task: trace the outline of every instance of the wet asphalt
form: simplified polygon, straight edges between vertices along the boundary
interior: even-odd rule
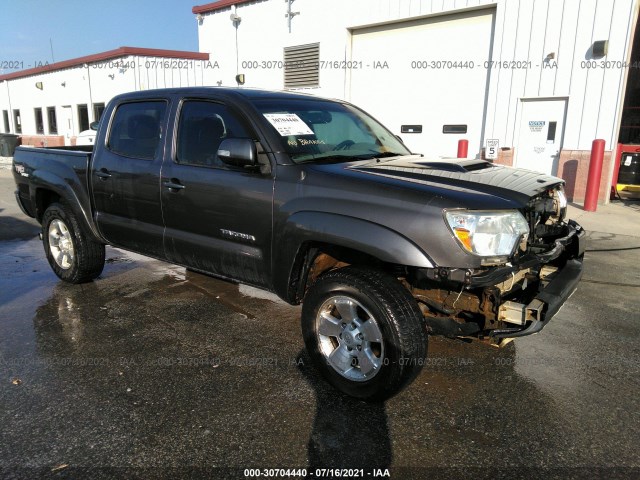
[[[63,284],[50,270],[37,235],[39,226],[18,211],[13,196],[13,182],[7,171],[0,171],[0,477],[5,478],[175,478],[180,477],[253,478],[246,469],[306,469],[315,478],[322,468],[359,468],[365,479],[389,469],[392,478],[640,478],[640,308],[640,226],[637,237],[589,231],[584,280],[567,304],[541,334],[521,339],[500,350],[479,344],[436,338],[430,340],[428,361],[420,377],[406,390],[384,404],[368,404],[340,395],[322,380],[304,353],[299,323],[300,307],[291,307],[270,294],[187,271],[178,267],[108,247],[105,271],[97,281],[79,286]],[[630,215],[640,221],[638,209],[630,209]]]

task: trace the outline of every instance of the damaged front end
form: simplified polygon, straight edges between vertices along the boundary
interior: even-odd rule
[[[404,280],[422,309],[428,328],[432,334],[450,337],[479,339],[500,347],[515,338],[539,332],[559,310],[575,289],[581,277],[586,233],[575,221],[564,221],[566,210],[566,201],[562,186],[556,186],[531,199],[526,208],[520,211],[517,218],[505,214],[497,220],[468,213],[447,213],[447,220],[460,245],[471,254],[481,254],[481,266],[477,268],[436,268],[415,270]],[[482,236],[481,220],[485,222],[508,222],[506,237],[494,240],[493,250],[486,248],[486,238]],[[479,239],[474,246],[469,239],[475,235]]]

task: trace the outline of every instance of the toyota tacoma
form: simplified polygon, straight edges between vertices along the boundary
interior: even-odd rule
[[[302,304],[302,332],[308,353],[331,384],[349,395],[368,400],[382,400],[397,393],[417,376],[426,358],[428,335],[477,340],[500,347],[512,339],[540,332],[574,291],[582,274],[585,231],[566,217],[567,203],[561,178],[472,159],[433,160],[410,152],[400,139],[366,113],[350,103],[294,93],[202,87],[158,90],[124,94],[114,98],[103,113],[93,146],[39,149],[18,147],[13,164],[17,200],[25,214],[40,221],[45,254],[53,271],[64,281],[78,284],[99,278],[105,262],[105,244],[188,267],[193,270],[270,290],[290,304]]]

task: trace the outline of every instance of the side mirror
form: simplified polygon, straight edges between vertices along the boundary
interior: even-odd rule
[[[91,122],[89,126],[91,130],[96,131],[98,130],[99,122],[97,121],[93,122]]]
[[[217,152],[218,157],[223,163],[238,167],[250,168],[257,167],[257,151],[255,143],[253,140],[245,138],[230,138],[222,141]]]

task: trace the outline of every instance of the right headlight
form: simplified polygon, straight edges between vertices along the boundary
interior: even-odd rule
[[[484,257],[510,256],[513,252],[516,245],[523,235],[528,235],[529,231],[528,223],[520,212],[515,210],[503,211],[486,211],[452,210],[445,213],[446,219],[455,237],[466,251]]]

